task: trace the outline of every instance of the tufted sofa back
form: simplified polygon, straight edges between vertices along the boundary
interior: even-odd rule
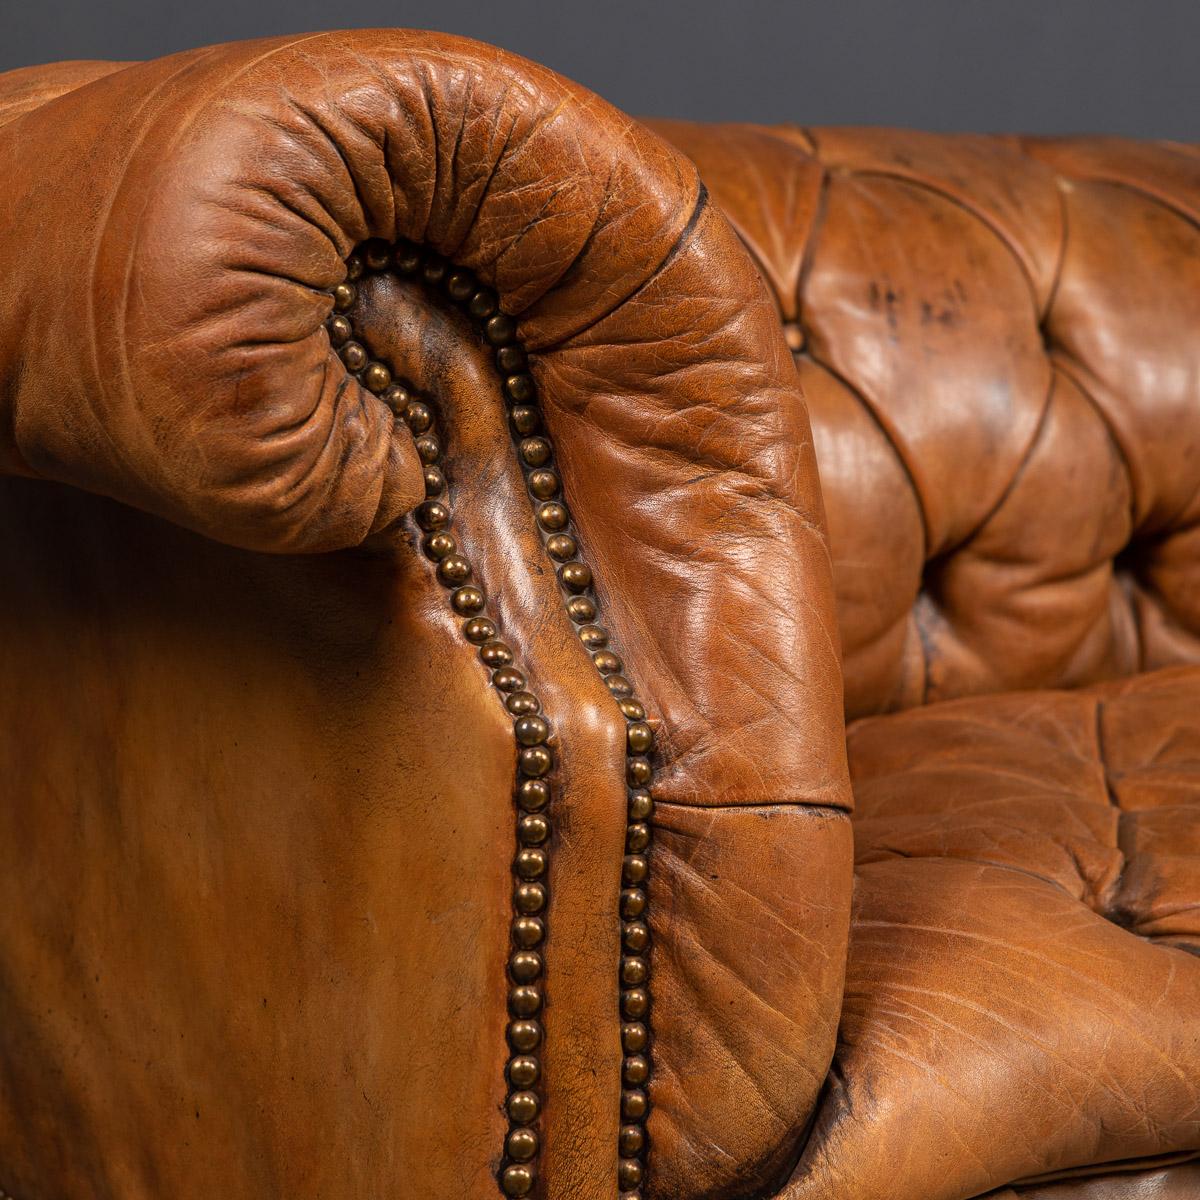
[[[1037,140],[892,131],[656,123],[658,130],[695,160],[712,194],[730,217],[773,290],[810,406],[834,560],[849,718],[972,693],[1035,687],[1072,687],[1170,664],[1200,661],[1200,147],[1107,139]]]

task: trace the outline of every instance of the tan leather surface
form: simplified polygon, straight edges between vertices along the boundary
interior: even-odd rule
[[[402,1171],[419,1169],[437,1195],[492,1195],[491,1163],[503,1139],[504,1004],[497,1003],[507,946],[513,757],[506,719],[469,648],[456,639],[419,560],[260,556],[219,546],[155,519],[58,485],[5,480],[0,505],[5,586],[0,592],[2,838],[14,868],[0,873],[0,988],[5,1020],[0,1046],[0,1186],[21,1200],[50,1196],[129,1198],[386,1194]]]
[[[838,1048],[822,1110],[786,1197],[791,1200],[844,1195],[860,1200],[963,1200],[1016,1180],[1110,1162],[1200,1151],[1200,668],[1177,668],[1076,692],[1037,692],[965,699],[854,723],[847,734],[855,793],[857,882],[846,995]]]
[[[515,765],[511,721],[444,601],[409,514],[425,488],[408,430],[344,372],[323,325],[350,251],[370,238],[412,239],[471,269],[519,320],[571,515],[614,641],[655,727],[650,1174],[639,1194],[659,1200],[1179,1200],[1196,1192],[1200,1129],[1200,342],[1200,154],[1185,146],[659,123],[702,174],[635,123],[547,71],[477,44],[436,35],[367,31],[210,48],[143,65],[70,63],[0,76],[0,197],[16,218],[0,237],[0,469],[0,537],[0,841],[11,850],[0,888],[0,1188],[23,1200],[422,1194],[469,1200],[495,1195],[506,1130],[504,1073]],[[492,354],[440,294],[382,273],[362,283],[354,317],[371,351],[439,407],[456,526],[497,622],[553,720],[554,782],[538,1197],[589,1200],[618,1193],[620,920],[626,726],[567,617],[511,444]]]
[[[797,359],[812,418],[834,559],[848,717],[962,695],[1034,687],[1073,687],[1172,664],[1200,662],[1200,383],[1196,328],[1200,321],[1200,157],[1192,147],[1101,139],[1045,141],[880,130],[776,128],[655,123],[688,154],[756,258],[773,291]]]
[[[1200,1166],[1191,1164],[1162,1169],[1105,1175],[1094,1179],[1005,1190],[994,1194],[994,1200],[1125,1200],[1190,1200],[1200,1194]]]
[[[0,978],[21,1035],[0,1041],[0,1145],[14,1147],[0,1187],[73,1196],[380,1195],[402,1183],[447,1198],[493,1195],[504,1135],[503,1037],[513,834],[511,729],[425,562],[409,512],[424,490],[410,436],[378,398],[349,380],[323,329],[349,251],[370,237],[417,240],[476,272],[518,319],[596,591],[657,731],[658,850],[649,892],[658,952],[650,990],[666,1014],[653,1046],[650,1196],[677,1196],[699,1173],[706,1195],[764,1187],[796,1157],[833,1049],[850,915],[849,799],[830,570],[808,421],[767,290],[686,160],[598,99],[533,65],[465,40],[389,30],[211,47],[143,65],[63,65],[0,80],[0,198],[21,217],[0,239],[0,469],[31,478],[4,483],[5,569],[26,582],[4,598],[6,839],[19,837],[32,872],[9,875],[0,933]],[[451,494],[504,634],[538,682],[560,747],[545,1020],[544,1194],[574,1200],[613,1193],[618,1110],[617,911],[624,816],[624,724],[564,617],[504,431],[498,378],[483,379],[480,343],[382,283],[361,304],[376,350],[432,392],[450,417]],[[770,1047],[749,1036],[748,1011],[771,1014]]]

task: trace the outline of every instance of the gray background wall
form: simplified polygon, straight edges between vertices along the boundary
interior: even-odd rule
[[[506,47],[561,71],[631,112],[703,119],[792,120],[804,123],[888,123],[938,129],[1018,130],[1028,132],[1107,132],[1200,141],[1200,0],[757,0],[590,0],[186,0],[0,0],[0,69],[68,57],[143,58],[214,41],[325,28],[400,25],[458,32]]]

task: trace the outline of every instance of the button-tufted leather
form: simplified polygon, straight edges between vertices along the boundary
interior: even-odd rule
[[[1027,687],[1071,687],[1180,662],[1200,662],[1200,382],[1200,157],[1193,148],[1098,139],[1060,142],[865,130],[694,126],[666,121],[657,126],[691,156],[758,261],[790,333],[813,422],[835,567],[848,717],[968,694]]]
[[[816,1123],[783,1197],[959,1200],[1011,1182],[1117,1161],[1193,1156],[1200,1143],[1200,669],[1200,648],[1200,157],[1192,147],[943,136],[891,131],[659,124],[658,129],[693,157],[771,285],[811,412],[834,563],[848,718],[909,708],[911,713],[854,720],[847,733],[855,798],[856,896],[839,1046]],[[1006,1189],[997,1196],[1188,1196],[1197,1188],[1194,1166]]]
[[[210,48],[146,64],[64,63],[0,76],[0,194],[13,217],[0,239],[0,779],[0,840],[0,1197],[133,1200],[408,1195],[585,1200],[1190,1200],[1200,1189],[1200,153],[1186,146],[652,122],[678,150],[553,73],[471,41],[398,31],[361,31]]]

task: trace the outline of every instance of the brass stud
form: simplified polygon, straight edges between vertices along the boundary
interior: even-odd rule
[[[447,263],[439,256],[430,254],[425,260],[422,269],[422,276],[426,283],[433,285],[440,283],[447,273]]]
[[[582,596],[575,596],[568,600],[566,606],[568,614],[575,623],[584,623],[593,621],[597,614],[596,605],[590,597]]]
[[[519,913],[529,916],[537,915],[544,909],[546,901],[546,889],[541,883],[522,883],[516,889],[514,895],[514,903]]]
[[[549,836],[549,824],[545,817],[540,814],[525,814],[518,820],[518,835],[522,843],[528,845],[541,845]]]
[[[537,1081],[540,1071],[540,1066],[536,1058],[529,1056],[518,1056],[509,1060],[507,1068],[507,1075],[512,1086],[518,1089],[526,1089],[532,1087]],[[511,1100],[508,1111],[512,1112]]]
[[[451,595],[451,604],[455,611],[463,616],[469,616],[477,614],[484,607],[485,601],[484,594],[479,588],[472,585],[468,585],[455,590]]]
[[[423,477],[426,496],[431,497],[439,495],[446,490],[446,481],[442,471],[435,465],[426,465],[423,470]]]
[[[428,500],[418,505],[415,511],[415,518],[419,527],[426,531],[433,531],[442,529],[449,523],[450,513],[446,506],[437,501]]]
[[[528,984],[540,977],[543,967],[541,956],[530,950],[521,950],[511,956],[509,967],[511,976],[518,984]],[[544,933],[544,927],[538,918],[525,918],[525,920],[535,922],[540,930]]]
[[[648,971],[646,960],[642,957],[632,956],[622,959],[620,976],[621,982],[627,986],[640,986],[646,982]]]
[[[559,570],[558,575],[563,586],[572,591],[580,592],[586,589],[592,584],[592,575],[589,567],[584,563],[576,561],[564,564]]]
[[[642,721],[631,723],[627,728],[627,744],[630,752],[638,755],[647,753],[653,747],[654,737],[651,727]]]
[[[364,248],[364,256],[366,264],[372,271],[383,271],[390,265],[391,257],[389,244],[381,239],[376,238],[368,241]]]
[[[492,683],[498,690],[507,693],[523,690],[526,686],[525,676],[519,671],[511,667],[502,667],[493,674]]]
[[[653,812],[653,800],[651,794],[644,789],[636,789],[630,793],[628,805],[628,814],[631,819],[637,821],[644,821],[649,819]]]
[[[526,949],[532,948],[540,944],[545,937],[545,928],[543,922],[538,917],[519,917],[514,920],[512,928],[512,935],[515,944]]]
[[[486,288],[480,288],[469,300],[469,313],[478,320],[483,320],[494,314],[497,310],[497,300],[494,292]]]
[[[648,863],[645,855],[625,855],[623,862],[623,880],[628,885],[635,885],[644,881],[648,874]]]
[[[393,383],[384,394],[383,398],[396,414],[402,416],[411,398],[407,389],[400,385]]]
[[[621,1010],[627,1020],[638,1020],[645,1016],[649,1007],[649,996],[644,988],[632,988],[621,992]]]
[[[622,1158],[618,1166],[618,1184],[623,1189],[637,1187],[642,1181],[642,1164],[635,1158]]]
[[[494,346],[502,346],[514,340],[516,333],[516,324],[510,316],[502,313],[498,313],[487,320],[484,327],[484,334],[487,340]]]
[[[538,1139],[536,1134],[533,1130],[526,1128],[519,1128],[510,1132],[506,1140],[506,1152],[509,1157],[519,1162],[529,1161],[535,1157],[538,1149]]]
[[[403,415],[406,423],[413,434],[418,435],[424,433],[430,429],[433,423],[433,414],[429,406],[418,400],[409,400],[405,406]]]
[[[642,889],[635,887],[628,887],[622,890],[620,901],[620,907],[621,915],[627,919],[638,918],[646,909],[646,894]]]
[[[612,674],[605,679],[606,685],[613,696],[619,699],[631,696],[633,691],[632,685],[627,678],[619,674]]]
[[[596,667],[602,674],[607,675],[620,672],[623,665],[619,657],[615,654],[608,650],[600,650],[592,654],[593,661]]]
[[[440,442],[432,433],[426,433],[415,439],[414,445],[423,464],[429,465],[437,462],[441,452]]]
[[[546,540],[546,549],[550,556],[560,562],[567,561],[575,557],[578,552],[578,546],[575,538],[568,534],[553,534]]]
[[[335,314],[328,322],[328,331],[330,339],[335,345],[339,345],[349,339],[353,333],[352,323],[344,316]]]
[[[641,1154],[645,1146],[645,1134],[642,1126],[635,1124],[629,1124],[621,1127],[618,1138],[619,1151],[623,1156],[631,1158]]]
[[[536,987],[522,985],[510,989],[509,996],[509,1011],[516,1018],[530,1018],[535,1016],[541,1008],[542,999],[540,991]]]
[[[498,349],[495,355],[496,369],[505,374],[510,374],[523,372],[527,365],[527,354],[520,345],[508,345]]]
[[[540,426],[540,415],[536,407],[528,406],[521,406],[510,410],[510,419],[515,431],[522,436],[527,436],[536,432]]]
[[[422,546],[427,556],[434,561],[439,561],[455,553],[457,549],[456,539],[449,533],[443,531],[430,534],[423,539]]]
[[[532,1020],[514,1020],[509,1023],[507,1033],[509,1043],[514,1050],[520,1053],[528,1053],[535,1049],[541,1042],[542,1032],[540,1024]]]
[[[544,850],[524,846],[517,854],[514,865],[515,872],[520,878],[528,880],[541,878],[545,874],[547,866],[547,856]]]
[[[540,1103],[536,1093],[529,1090],[515,1092],[508,1097],[507,1108],[510,1119],[520,1125],[527,1125],[537,1118],[540,1108]],[[509,1067],[516,1063],[517,1059],[513,1059]]]
[[[542,528],[549,532],[556,532],[565,528],[569,522],[569,515],[565,506],[559,502],[551,501],[540,505],[537,510],[537,519]]]
[[[339,353],[346,368],[351,372],[358,372],[366,366],[368,358],[365,348],[358,342],[351,341],[344,344],[340,349]]]
[[[529,467],[541,467],[551,458],[551,447],[545,439],[540,437],[530,437],[522,440],[518,449],[522,459]]]
[[[515,1164],[505,1167],[501,1177],[501,1187],[507,1197],[523,1197],[529,1194],[533,1187],[535,1179],[534,1172],[530,1166],[521,1164]]]
[[[608,635],[604,629],[595,625],[585,625],[578,630],[578,635],[582,643],[589,651],[598,650],[606,646],[608,642]]]
[[[633,757],[627,760],[626,774],[629,785],[635,788],[644,786],[652,780],[653,772],[650,764],[646,758]]]
[[[627,827],[627,849],[631,852],[636,853],[646,850],[651,841],[649,826],[642,822],[634,822]]]
[[[634,1054],[641,1053],[646,1047],[648,1043],[648,1031],[645,1025],[639,1022],[626,1022],[621,1025],[621,1034],[622,1048],[626,1054]]]
[[[482,661],[490,667],[495,668],[511,664],[513,660],[513,652],[507,644],[498,640],[492,640],[480,647],[479,653]]]
[[[640,954],[648,948],[650,941],[650,931],[648,926],[643,920],[632,920],[623,924],[622,933],[622,940],[625,949],[635,954]]]
[[[508,696],[505,701],[505,706],[512,715],[520,717],[538,713],[540,709],[540,701],[531,693],[523,691]]]
[[[420,249],[412,243],[400,242],[393,252],[393,265],[398,273],[406,276],[415,274],[420,267],[422,255]]]
[[[358,254],[350,254],[345,261],[347,276],[351,281],[356,281],[362,277],[364,269],[362,257]]]
[[[538,779],[527,779],[521,782],[517,790],[517,802],[524,811],[539,811],[546,806],[550,799],[550,784],[544,780]]]
[[[460,303],[464,303],[469,300],[476,288],[476,282],[471,272],[461,269],[455,269],[448,276],[446,282],[446,289],[451,298]]]
[[[343,282],[335,286],[333,290],[333,301],[335,310],[342,313],[352,307],[357,299],[357,290],[353,283]]]
[[[640,1121],[646,1116],[649,1107],[647,1095],[642,1089],[627,1089],[622,1092],[621,1103],[622,1117],[628,1121]]]
[[[495,624],[489,618],[474,617],[463,624],[463,633],[467,640],[476,645],[480,645],[495,637],[497,632]]]
[[[384,364],[377,362],[371,362],[365,369],[363,373],[363,382],[369,391],[377,395],[381,394],[390,386],[392,379],[391,372]]]
[[[620,1077],[628,1087],[640,1087],[650,1076],[650,1064],[642,1054],[631,1054],[620,1066]],[[626,992],[622,997],[622,1007],[624,1007],[625,998],[629,996],[631,992]]]
[[[550,733],[550,726],[542,716],[523,716],[514,723],[514,731],[517,741],[524,746],[536,746],[546,741]]]
[[[505,379],[503,387],[504,393],[509,402],[516,404],[525,404],[531,402],[537,393],[531,376],[525,373],[510,375]]]
[[[552,768],[553,760],[550,751],[544,746],[525,747],[519,752],[518,759],[521,771],[527,776],[536,778],[544,775]]]
[[[547,500],[558,492],[560,485],[559,478],[553,470],[543,468],[532,471],[528,479],[528,486],[531,493],[538,499]]]
[[[437,569],[438,578],[443,585],[449,587],[457,587],[466,582],[472,575],[472,569],[468,560],[460,554],[452,553],[443,558],[439,563]]]
[[[620,702],[619,706],[624,716],[630,720],[635,721],[640,721],[645,719],[646,711],[643,705],[635,699],[627,699]]]

